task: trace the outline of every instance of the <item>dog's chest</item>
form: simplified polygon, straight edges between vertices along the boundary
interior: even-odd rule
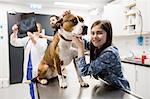
[[[60,41],[58,45],[59,47],[59,57],[63,62],[64,65],[68,65],[72,60],[74,58],[77,56],[77,49],[72,47],[71,45],[72,43],[67,41],[61,40]]]

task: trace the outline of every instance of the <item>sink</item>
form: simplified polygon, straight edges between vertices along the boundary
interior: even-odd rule
[[[123,59],[125,61],[127,61],[137,63],[141,63],[141,59],[140,58],[132,57],[128,57]]]
[[[131,57],[126,57],[128,58],[124,58],[124,60],[137,62],[141,62],[141,58]]]
[[[141,58],[135,57],[127,57],[121,60],[123,61],[137,64],[142,64],[142,62]],[[147,65],[150,66],[150,59],[145,59],[145,64],[143,65]]]

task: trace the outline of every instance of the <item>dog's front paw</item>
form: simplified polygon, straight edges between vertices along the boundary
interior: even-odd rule
[[[40,83],[44,85],[48,84],[48,83],[47,79],[43,79],[39,81],[41,82]]]
[[[62,88],[67,88],[67,84],[64,78],[64,76],[60,75],[58,75],[59,86]]]
[[[83,82],[79,84],[81,85],[79,86],[84,87],[89,87],[89,84],[84,82]]]
[[[62,88],[67,88],[67,83],[65,82],[61,83],[58,85]]]

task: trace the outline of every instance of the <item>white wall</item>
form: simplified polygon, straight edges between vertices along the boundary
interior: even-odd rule
[[[2,31],[0,31],[0,88],[3,87],[5,87],[9,85],[9,55],[8,34],[8,29],[7,12],[17,11],[15,12],[35,12],[37,14],[47,14],[51,15],[55,14],[56,15],[61,16],[61,14],[65,11],[69,9],[59,9],[49,8],[45,8],[38,10],[34,10],[32,9],[28,6],[22,5],[18,5],[10,4],[0,3],[0,25],[2,25]],[[92,23],[93,19],[96,19],[94,18],[98,16],[93,16],[93,18],[89,18],[92,16],[90,16],[88,11],[84,10],[78,10],[70,9],[73,14],[79,15],[83,17],[85,21],[86,26],[87,25]],[[2,37],[4,38],[1,38]]]
[[[0,13],[1,13],[0,18],[0,24],[2,25],[1,36],[3,38],[0,38],[0,73],[1,71],[0,75],[1,73],[0,78],[0,80],[2,85],[1,87],[4,85],[8,85],[9,73],[9,65],[8,58],[9,60],[8,53],[8,40],[7,25],[7,13],[4,12],[5,8],[4,10],[4,6],[0,5],[0,10],[1,8]]]

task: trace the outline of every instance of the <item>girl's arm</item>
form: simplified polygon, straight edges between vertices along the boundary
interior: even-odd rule
[[[81,57],[78,58],[76,62],[77,62],[77,65],[79,70],[81,74],[82,75],[84,76],[92,74],[92,75],[96,75],[102,71],[103,70],[107,68],[109,68],[113,66],[116,66],[117,65],[115,61],[117,60],[116,56],[113,52],[109,51],[107,52],[105,52],[94,60],[92,61],[88,64],[86,63],[85,56]]]

